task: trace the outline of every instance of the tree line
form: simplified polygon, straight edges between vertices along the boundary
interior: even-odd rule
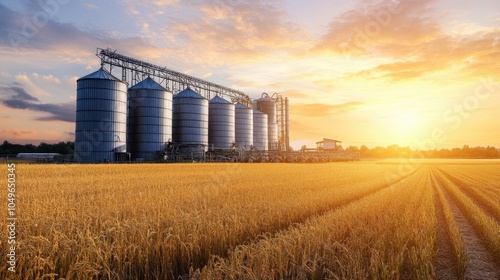
[[[461,148],[443,149],[428,150],[428,151],[413,150],[409,147],[401,147],[394,145],[383,147],[378,146],[370,149],[366,145],[358,146],[349,146],[346,150],[353,152],[359,153],[361,157],[374,158],[388,158],[411,157],[444,158],[500,158],[500,149],[491,146],[483,147],[482,146],[472,147],[465,145]],[[74,142],[69,141],[50,144],[43,142],[37,146],[32,144],[13,144],[6,140],[0,145],[0,155],[14,155],[20,153],[49,153],[72,154],[74,150]]]
[[[427,151],[413,150],[409,147],[399,147],[398,145],[394,145],[383,147],[378,146],[371,149],[364,145],[359,148],[356,146],[349,146],[346,150],[359,153],[361,157],[374,158],[418,158],[422,157],[431,158],[455,158],[478,159],[484,158],[485,159],[489,159],[500,158],[500,149],[491,146],[483,147],[482,146],[472,147],[465,145],[461,148],[426,150]]]
[[[20,153],[51,153],[68,154],[72,154],[74,150],[74,142],[69,141],[67,142],[61,142],[53,144],[49,144],[42,141],[39,145],[27,144],[24,145],[20,144],[13,144],[6,140],[0,145],[0,155],[14,155]]]

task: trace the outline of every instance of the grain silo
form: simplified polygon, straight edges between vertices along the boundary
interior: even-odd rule
[[[180,144],[183,151],[197,151],[201,150],[206,151],[208,146],[208,100],[188,87],[186,89],[177,94],[173,98],[172,132],[172,139],[176,144]]]
[[[91,163],[123,161],[127,159],[126,148],[127,94],[127,84],[121,81],[102,68],[97,71],[92,73],[77,80],[76,120],[75,139],[75,152],[74,157],[76,162],[85,163]]]
[[[263,151],[268,149],[268,116],[262,112],[254,109],[253,112],[253,145],[256,150]]]
[[[289,151],[290,147],[289,139],[290,137],[290,132],[289,127],[290,129],[289,118],[289,102],[288,98],[285,98],[285,117],[284,115],[285,121],[285,147],[286,151]]]
[[[235,106],[235,143],[237,147],[242,147],[246,150],[250,150],[253,145],[253,114],[252,109],[238,102]]]
[[[166,143],[172,139],[172,93],[168,91],[163,87],[152,79],[148,78],[130,88],[128,92],[127,142],[127,151],[131,153],[132,159],[152,160],[159,157],[159,152],[166,150]]]
[[[228,149],[233,147],[235,142],[235,108],[234,104],[222,98],[216,96],[209,101],[209,136],[209,149]]]
[[[254,101],[254,108],[264,113],[268,116],[268,150],[278,150],[278,137],[277,114],[277,110],[275,101],[267,94],[263,94],[261,98]]]

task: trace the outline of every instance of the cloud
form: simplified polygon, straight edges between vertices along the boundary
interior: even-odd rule
[[[301,120],[297,120],[291,119],[290,122],[290,127],[292,132],[293,130],[293,137],[296,139],[313,139],[318,140],[325,136],[325,132],[322,128],[317,125],[300,121]]]
[[[60,85],[60,80],[52,75],[45,75],[44,74],[43,79],[49,82],[56,83],[54,84]]]
[[[5,94],[11,94],[11,98],[17,100],[30,101],[34,101],[39,102],[39,99],[27,93],[24,89],[24,88],[18,86],[16,85],[21,85],[18,82],[14,83],[16,86],[10,87],[0,87],[0,92],[2,92]]]
[[[338,104],[312,103],[296,103],[292,104],[290,109],[293,114],[302,116],[311,117],[320,117],[327,116],[333,114],[338,114],[356,110],[358,108],[364,105],[364,102],[346,102],[348,103]]]
[[[289,89],[281,92],[282,95],[289,98],[300,98],[305,99],[310,98],[310,94],[301,90]]]
[[[157,0],[153,1],[154,4],[158,6],[166,6],[175,4],[179,2],[181,0]]]
[[[416,60],[405,59],[389,63],[381,64],[375,67],[355,73],[350,75],[369,79],[386,78],[395,81],[406,81],[412,79],[434,74],[442,71],[446,71],[456,78],[462,78],[483,77],[488,76],[500,78],[500,51],[497,46],[500,41],[500,29],[498,30],[484,31],[472,35],[452,38],[444,35],[434,40],[413,46],[414,50],[409,56]],[[385,45],[385,51],[395,53],[397,51],[395,46],[392,52],[389,47]]]
[[[293,51],[304,43],[305,32],[295,24],[285,20],[286,14],[278,7],[276,2],[264,0],[256,1],[245,0],[233,1],[214,1],[209,3],[204,1],[189,1],[160,0],[139,5],[132,1],[125,1],[123,4],[126,9],[137,10],[141,15],[129,15],[131,21],[136,23],[141,33],[135,37],[109,30],[82,30],[73,24],[57,22],[55,17],[48,20],[43,26],[31,28],[32,13],[23,13],[15,11],[0,3],[0,48],[8,55],[28,54],[32,56],[39,56],[39,51],[43,52],[43,57],[53,57],[68,63],[92,64],[96,61],[93,52],[96,46],[108,46],[130,56],[157,62],[154,64],[167,64],[174,69],[176,64],[182,64],[185,69],[197,65],[225,66],[256,60],[263,57],[270,57]],[[30,10],[40,9],[35,4]],[[147,29],[144,24],[147,17]],[[163,10],[163,14],[157,13]],[[178,15],[184,15],[180,19]]]
[[[433,70],[442,69],[447,66],[446,64],[440,65],[435,65],[434,63],[430,63],[426,61],[404,61],[400,62],[395,62],[391,63],[381,64],[373,68],[367,70],[363,70],[356,73],[350,75],[350,77],[359,77],[365,79],[369,79],[386,78],[392,81],[398,81],[409,80],[415,78],[421,77]]]
[[[15,136],[20,136],[35,135],[36,133],[35,131],[27,130],[2,130],[0,133],[1,134],[7,134]]]
[[[301,45],[304,33],[301,29],[294,24],[285,20],[285,13],[278,8],[275,1],[256,1],[243,0],[239,1],[221,1],[194,3],[184,8],[196,11],[196,17],[187,19],[177,19],[168,26],[165,33],[176,38],[176,43],[181,45],[186,50],[197,54],[192,56],[194,60],[202,54],[202,58],[214,63],[227,62],[232,59],[238,59],[237,62],[253,60],[270,55],[274,55],[278,52],[288,52]],[[198,47],[203,44],[203,48]]]
[[[315,47],[315,50],[328,50],[344,54],[364,54],[369,53],[375,49],[380,45],[399,43],[403,45],[424,41],[438,33],[440,30],[439,24],[431,18],[434,13],[430,6],[436,0],[406,1],[395,1],[389,0],[375,1],[365,0],[359,2],[357,6],[352,10],[346,12],[335,18],[330,24],[328,31],[321,39]]]
[[[38,117],[36,120],[47,121],[54,121],[75,122],[75,102],[70,102],[55,104],[40,103],[40,100],[27,93],[23,88],[17,87],[0,87],[0,96],[4,97],[0,101],[1,103],[10,108],[35,111],[40,112],[49,113],[49,116]]]
[[[161,56],[161,51],[143,38],[139,37],[128,37],[104,30],[94,30],[84,31],[72,24],[58,22],[53,19],[48,19],[42,26],[36,26],[31,20],[30,14],[25,14],[12,10],[0,3],[0,46],[4,51],[19,55],[20,53],[32,55],[36,55],[36,51],[42,51],[45,56],[63,56],[64,62],[79,62],[87,65],[91,61],[95,61],[95,57],[92,51],[97,46],[102,46],[109,45],[119,49],[125,49],[130,53],[144,53],[153,54],[157,57]],[[52,77],[42,77],[48,80]],[[31,7],[32,10],[37,7]]]
[[[454,28],[460,30],[464,30],[464,24],[449,27],[445,32],[442,22],[446,15],[433,9],[434,0],[412,1],[392,1],[386,0],[377,2],[366,0],[360,2],[356,9],[346,12],[333,20],[328,30],[311,50],[318,53],[332,52],[343,56],[348,60],[354,57],[371,57],[390,61],[355,73],[350,77],[360,77],[364,79],[388,79],[392,81],[405,81],[430,75],[437,74],[441,71],[446,71],[455,77],[468,78],[482,76],[492,76],[500,77],[500,52],[498,48],[500,40],[500,28],[467,28],[468,32],[453,32]]]
[[[83,30],[74,24],[57,22],[55,17],[48,20],[46,24],[28,37],[23,35],[23,29],[26,23],[21,18],[31,19],[32,14],[12,10],[4,5],[0,4],[0,50],[8,57],[17,57],[21,55],[27,57],[20,63],[45,64],[54,61],[67,64],[97,65],[98,61],[93,52],[96,46],[107,46],[125,55],[153,62],[158,65],[168,65],[169,68],[197,76],[216,71],[229,73],[234,68],[246,63],[262,63],[263,59],[274,59],[278,56],[287,57],[303,45],[308,34],[297,25],[286,20],[286,14],[280,6],[284,2],[267,0],[253,1],[248,0],[228,1],[184,1],[160,0],[158,1],[138,4],[134,1],[125,1],[120,8],[122,14],[129,6],[136,7],[141,12],[140,16],[127,15],[130,26],[136,24],[138,35],[121,34],[104,30]],[[230,80],[231,75],[223,73],[222,80]],[[32,88],[27,88],[39,98],[40,94]],[[13,58],[6,63],[18,64]],[[144,23],[149,24],[148,28],[144,28]],[[37,73],[44,73],[40,68]],[[64,77],[58,76],[61,82]],[[163,11],[162,15],[157,13]]]
[[[91,3],[83,3],[82,5],[84,9],[91,10],[95,10],[100,8],[96,5]]]

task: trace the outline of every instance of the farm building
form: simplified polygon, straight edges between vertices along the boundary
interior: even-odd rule
[[[341,148],[341,144],[342,142],[337,140],[324,138],[323,139],[322,141],[316,142],[318,151],[319,150],[334,150],[338,148]]]
[[[21,153],[17,154],[16,158],[20,159],[33,160],[50,160],[50,161],[54,160],[54,158],[62,157],[62,155],[58,153]]]

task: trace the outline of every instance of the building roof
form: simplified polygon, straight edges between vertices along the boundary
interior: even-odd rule
[[[240,103],[236,103],[235,108],[238,109],[252,109]]]
[[[198,93],[193,90],[188,86],[188,87],[174,96],[174,98],[191,98],[202,99],[206,99]]]
[[[332,139],[324,138],[323,139],[323,140],[315,143],[317,144],[327,142],[331,142],[342,143],[342,141]]]
[[[19,153],[15,156],[18,158],[52,158],[55,156],[61,156],[61,154],[59,153]]]
[[[46,155],[50,156],[57,155],[62,155],[59,153],[18,153],[18,155],[26,156],[26,155],[30,156],[28,155]]]
[[[112,81],[121,81],[103,68],[101,67],[100,69],[96,71],[78,79],[77,81],[91,79],[114,80]]]
[[[253,109],[253,114],[261,115],[265,115],[267,118],[267,114],[266,114],[261,111],[257,109]]]
[[[151,78],[149,77],[144,80],[131,87],[130,89],[149,89],[153,90],[166,91],[166,89]]]
[[[209,103],[217,103],[226,104],[230,104],[232,103],[218,96],[216,96],[210,100]]]

